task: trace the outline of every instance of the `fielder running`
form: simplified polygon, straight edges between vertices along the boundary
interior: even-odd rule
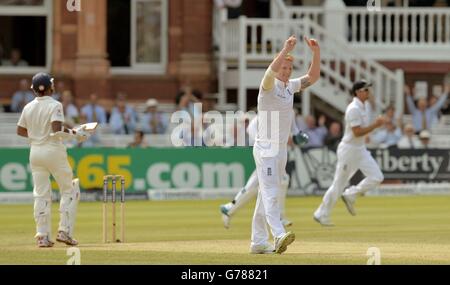
[[[313,53],[313,60],[307,75],[290,81],[293,67],[293,58],[289,53],[296,47],[297,39],[292,35],[285,43],[283,49],[275,58],[267,70],[261,83],[258,98],[258,129],[253,150],[259,184],[259,190],[253,218],[250,253],[283,253],[295,239],[295,234],[286,231],[280,219],[280,209],[278,205],[278,197],[281,186],[281,179],[285,173],[285,168],[287,160],[287,145],[293,113],[293,102],[294,94],[306,88],[318,80],[320,76],[320,49],[318,43],[314,40],[304,39]],[[269,236],[267,225],[268,224],[274,238],[274,246],[268,243]]]
[[[64,117],[62,104],[51,97],[54,91],[53,78],[44,73],[38,73],[33,78],[31,87],[35,93],[36,97],[33,101],[26,105],[18,122],[17,135],[28,138],[31,146],[30,153],[30,164],[34,186],[33,195],[35,200],[34,205],[34,216],[37,230],[36,237],[38,247],[51,247],[55,244],[51,239],[51,192],[50,173],[55,179],[61,192],[60,211],[60,223],[56,240],[71,246],[78,245],[77,241],[72,238],[78,202],[80,193],[78,179],[72,180],[72,170],[67,158],[66,148],[59,137],[52,134],[64,132],[73,138],[84,142],[90,135],[82,129],[74,130],[63,127]]]
[[[384,179],[382,172],[374,159],[366,148],[365,143],[365,137],[374,130],[384,125],[386,119],[382,116],[378,117],[373,124],[369,124],[370,115],[368,112],[369,109],[367,105],[370,92],[371,85],[365,81],[358,81],[353,85],[352,92],[354,98],[347,108],[345,114],[345,131],[344,136],[337,150],[337,164],[334,179],[332,184],[323,197],[323,201],[313,215],[314,220],[324,226],[334,226],[330,219],[331,212],[336,203],[338,198],[341,196],[347,208],[351,215],[355,215],[354,204],[356,200],[357,196],[377,187]],[[344,188],[358,169],[367,177],[356,186],[351,186],[343,192]]]
[[[245,186],[239,191],[231,202],[220,206],[224,227],[228,229],[230,225],[231,218],[252,199],[257,196],[259,184],[256,169],[249,178]],[[278,204],[281,212],[280,218],[283,226],[288,227],[292,225],[292,222],[285,217],[285,204],[287,191],[289,184],[290,178],[288,174],[284,173],[281,181],[281,185],[278,198]],[[295,122],[295,116],[292,116],[293,120],[291,126],[291,132],[293,135],[292,139],[295,144],[300,146],[308,142],[308,138],[307,134],[299,130]],[[250,145],[254,144],[257,131],[257,118],[255,116],[249,124],[246,130],[249,136]]]

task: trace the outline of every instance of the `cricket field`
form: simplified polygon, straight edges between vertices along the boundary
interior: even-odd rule
[[[413,196],[408,197],[362,197],[356,203],[357,216],[353,217],[348,214],[343,203],[339,200],[333,215],[334,228],[324,228],[312,220],[312,213],[321,201],[320,197],[293,197],[287,199],[287,216],[295,223],[290,229],[296,233],[296,240],[283,255],[250,255],[249,251],[251,220],[254,202],[248,205],[232,219],[230,229],[224,229],[218,207],[226,200],[190,201],[126,201],[126,243],[102,243],[102,203],[82,202],[79,206],[75,236],[79,240],[80,264],[149,264],[168,265],[219,264],[223,265],[314,264],[366,264],[370,258],[366,255],[369,248],[374,247],[379,249],[381,264],[450,264],[450,196]],[[31,205],[0,205],[0,264],[46,264],[65,265],[68,259],[67,246],[59,244],[49,249],[40,249],[35,246],[33,210]],[[55,236],[59,217],[58,206],[55,202],[52,209],[53,236]]]

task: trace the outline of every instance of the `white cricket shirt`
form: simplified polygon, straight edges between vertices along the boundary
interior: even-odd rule
[[[258,99],[258,130],[256,140],[257,142],[278,144],[282,147],[286,147],[291,130],[292,122],[294,118],[293,105],[294,94],[300,91],[301,85],[300,78],[289,80],[287,85],[283,82],[277,79],[272,90],[264,90],[261,85],[259,92]],[[278,122],[275,121],[278,114]]]
[[[345,115],[345,128],[344,135],[342,141],[347,144],[360,147],[365,146],[365,136],[355,137],[352,128],[358,126],[363,127],[367,127],[369,124],[369,114],[367,106],[359,99],[356,97],[354,97],[353,101],[349,104],[346,110]]]
[[[18,123],[19,126],[27,129],[29,141],[31,145],[40,145],[47,144],[62,145],[62,142],[58,139],[50,137],[50,133],[53,133],[51,123],[55,121],[64,122],[63,107],[61,103],[48,96],[41,97],[37,97],[25,106]]]

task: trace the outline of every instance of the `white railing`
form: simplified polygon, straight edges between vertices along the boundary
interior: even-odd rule
[[[411,58],[418,60],[441,60],[445,58],[450,59],[448,52],[450,45],[450,7],[432,7],[428,8],[418,7],[384,7],[378,12],[370,11],[363,7],[346,7],[340,0],[328,1],[322,6],[317,7],[299,6],[286,6],[282,0],[272,0],[274,11],[271,18],[293,20],[306,18],[322,26],[331,32],[347,41],[373,59],[398,60],[403,60]]]
[[[223,51],[224,59],[235,63],[241,72],[239,81],[241,85],[246,81],[243,77],[247,68],[257,67],[266,68],[276,53],[282,49],[284,42],[290,35],[294,34],[301,40],[292,54],[297,58],[295,67],[305,73],[309,65],[310,55],[307,47],[302,40],[304,36],[315,38],[321,43],[322,66],[322,81],[342,94],[350,94],[350,90],[354,81],[364,78],[374,83],[374,94],[377,101],[378,112],[390,104],[395,103],[398,113],[403,112],[403,74],[399,72],[393,72],[373,60],[369,59],[358,53],[342,38],[331,34],[321,26],[307,18],[290,21],[286,19],[248,19],[242,16],[239,20],[229,21],[225,26]],[[238,98],[245,97],[243,90]],[[241,109],[246,103],[241,101]]]
[[[352,48],[341,38],[330,33],[316,23],[306,19],[298,26],[299,30],[298,33],[305,35],[311,38],[315,38],[321,43],[322,62],[321,66],[322,74],[322,80],[325,80],[336,89],[350,94],[351,87],[356,80],[365,79],[373,83],[374,87],[373,90],[377,105],[377,112],[379,112],[391,104],[395,104],[397,113],[399,114],[403,113],[403,91],[404,81],[402,71],[393,72],[377,62],[366,57]]]
[[[408,45],[412,44],[435,45],[445,44],[450,46],[450,8],[419,8],[415,7],[403,8],[388,7],[390,8],[385,8],[379,13],[370,12],[363,8],[347,8],[346,13],[348,24],[348,40],[353,43],[397,44]]]

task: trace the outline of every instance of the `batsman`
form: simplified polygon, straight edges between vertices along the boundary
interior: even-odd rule
[[[33,101],[26,105],[19,119],[17,130],[18,135],[29,139],[30,147],[30,153],[29,157],[34,187],[33,191],[34,203],[34,216],[36,224],[37,247],[51,247],[55,244],[51,239],[51,208],[52,196],[50,174],[55,178],[61,192],[60,207],[60,221],[56,240],[67,245],[74,246],[79,243],[73,238],[73,233],[80,192],[78,179],[73,179],[72,169],[68,161],[66,148],[62,140],[68,138],[84,142],[91,134],[84,125],[74,129],[69,129],[64,126],[64,117],[62,104],[51,97],[54,92],[54,80],[48,73],[38,73],[33,78],[31,87],[36,97]]]

